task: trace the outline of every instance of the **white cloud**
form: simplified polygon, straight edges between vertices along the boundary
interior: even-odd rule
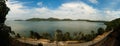
[[[97,10],[92,8],[93,7],[88,6],[88,5],[81,2],[79,3],[68,3],[62,4],[62,6],[58,8],[60,9],[57,10],[58,13],[62,12],[60,13],[64,15],[63,17],[71,18],[76,19],[80,18],[83,19],[87,19],[89,17],[90,19],[92,15],[90,14],[95,14]],[[94,19],[94,18],[93,17],[93,19]],[[56,12],[56,11],[55,11],[55,12]]]
[[[90,2],[95,4],[99,2],[96,0],[89,0]]]
[[[60,19],[64,18],[79,19],[85,19],[100,20],[110,20],[120,17],[120,15],[119,17],[120,11],[104,11],[104,12],[100,10],[94,8],[82,2],[76,3],[73,2],[69,3],[65,3],[60,6],[59,7],[58,9],[54,10],[52,10],[46,7],[38,8],[27,9],[21,2],[9,2],[7,3],[8,5],[11,9],[11,11],[10,11],[8,16],[6,17],[9,19],[26,19],[36,17],[43,18],[47,18],[51,17],[62,18]]]
[[[105,16],[107,20],[112,20],[118,18],[120,18],[119,14],[120,16],[120,11],[119,10],[117,11],[113,11],[107,10],[103,12],[106,14],[103,14],[107,16]]]
[[[37,5],[42,6],[44,4],[42,2],[38,2]]]
[[[28,8],[27,10],[25,6],[23,6],[23,3],[16,1],[13,2],[9,1],[8,0],[7,4],[10,9],[10,11],[7,17],[9,18],[7,19],[18,19],[16,18],[20,19],[18,18],[25,18],[30,16],[26,15],[30,13],[30,10]]]

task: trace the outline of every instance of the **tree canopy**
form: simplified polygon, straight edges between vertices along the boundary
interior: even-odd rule
[[[120,18],[118,18],[109,22],[105,23],[107,26],[107,28],[105,29],[109,30],[113,29],[114,30],[118,30],[120,27]]]

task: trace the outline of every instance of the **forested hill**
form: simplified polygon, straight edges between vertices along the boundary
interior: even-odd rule
[[[115,30],[119,30],[120,28],[120,18],[118,18],[109,22],[104,23],[107,25],[107,30],[114,29]]]
[[[107,22],[109,21],[99,20],[93,20],[81,19],[77,19],[75,20],[67,18],[63,19],[55,18],[50,17],[52,18],[32,18],[24,20],[14,20],[17,21],[82,21],[95,22]]]
[[[104,38],[107,40],[99,42],[98,44],[94,45],[94,46],[98,45],[96,46],[120,46],[120,18],[113,20],[104,24],[108,25],[107,26],[107,30],[110,31],[108,30],[113,30],[113,32],[112,33],[107,36],[109,37]],[[99,43],[104,43],[102,44]]]

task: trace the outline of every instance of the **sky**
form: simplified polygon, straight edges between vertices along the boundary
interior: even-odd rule
[[[11,9],[7,16],[7,19],[10,20],[22,19],[22,20],[30,18],[49,18],[51,17],[63,19],[65,18],[76,19],[83,19],[98,20],[104,20],[109,21],[120,17],[120,8],[119,3],[120,5],[120,0],[8,0],[7,2],[7,6]]]

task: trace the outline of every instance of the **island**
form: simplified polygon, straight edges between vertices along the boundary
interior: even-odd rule
[[[31,18],[24,20],[19,20],[21,19],[17,20],[14,21],[81,21],[94,22],[101,22],[106,23],[104,22],[108,22],[110,21],[100,20],[94,20],[82,19],[77,19],[75,20],[67,18],[62,19],[50,17],[51,18]]]

